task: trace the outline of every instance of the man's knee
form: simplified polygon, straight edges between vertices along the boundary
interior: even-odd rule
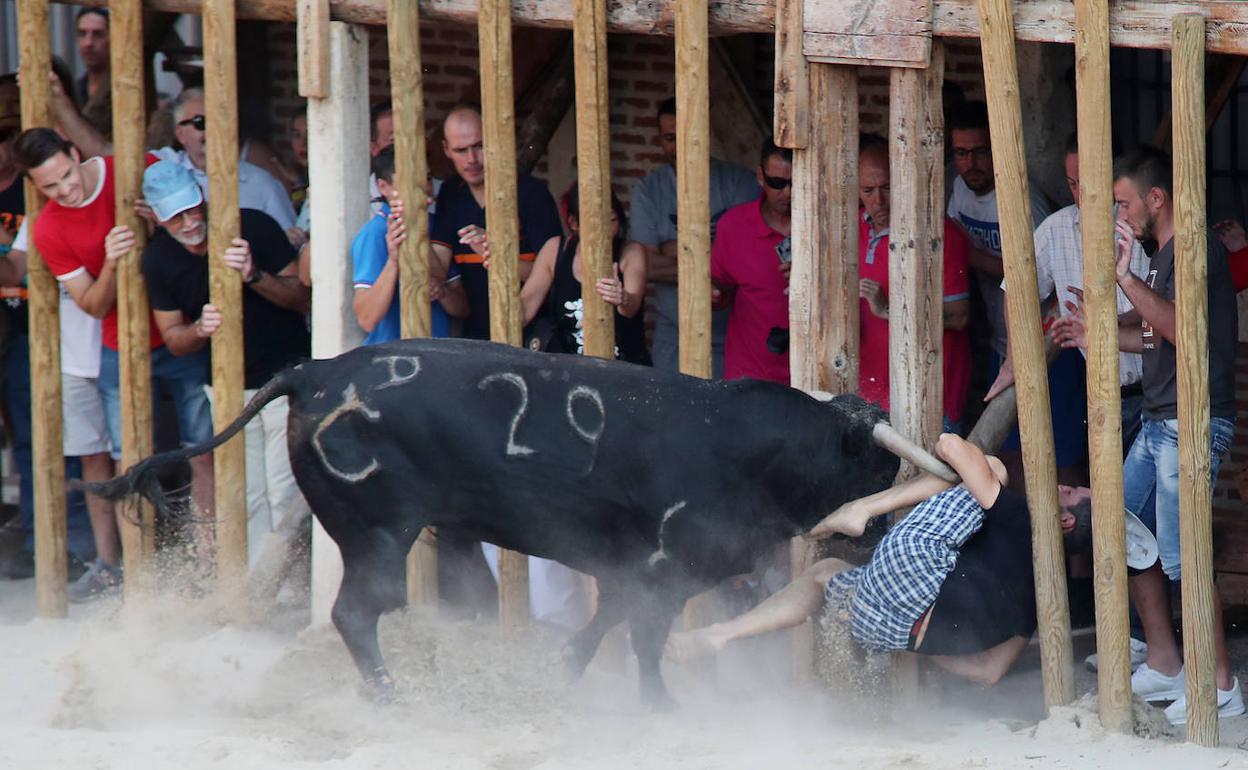
[[[853,565],[839,558],[826,558],[808,567],[802,575],[802,579],[809,580],[820,585],[826,585],[831,578],[838,573],[852,569]]]

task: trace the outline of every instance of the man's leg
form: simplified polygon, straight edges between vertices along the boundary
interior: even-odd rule
[[[804,622],[822,606],[828,582],[835,574],[853,568],[850,564],[838,559],[825,559],[813,565],[785,587],[746,613],[733,619],[687,632],[670,634],[664,654],[671,659],[680,661],[718,652],[730,641],[759,635],[799,625]]]
[[[272,531],[273,513],[269,508],[268,473],[266,463],[264,426],[261,419],[254,419],[244,427],[248,555],[249,567],[254,567],[264,542]],[[248,402],[256,390],[244,390],[244,403]],[[210,397],[212,388],[208,388]]]
[[[174,356],[164,347],[152,353],[152,375],[154,380],[163,381],[169,387],[176,409],[181,445],[186,446],[201,444],[212,438],[213,432],[211,406],[204,389],[209,376],[208,359],[205,352],[183,356]],[[203,523],[195,527],[197,555],[201,567],[210,563],[215,549],[215,526],[211,523],[215,516],[212,453],[206,453],[190,459],[191,477],[191,496],[193,517]]]
[[[97,556],[110,566],[118,566],[121,561],[121,551],[119,539],[119,524],[117,520],[121,507],[115,512],[113,503],[95,495],[87,494],[86,501],[95,543]],[[84,482],[89,483],[106,481],[114,475],[114,464],[108,452],[80,456]]]
[[[952,673],[975,682],[987,688],[995,685],[1013,665],[1028,643],[1027,638],[1015,636],[987,650],[969,655],[954,655],[948,656],[938,655],[928,656],[935,664]]]
[[[1182,655],[1175,636],[1171,618],[1170,584],[1158,563],[1147,570],[1129,578],[1129,593],[1140,617],[1148,649],[1146,663],[1151,669],[1167,676],[1177,676],[1182,668]]]

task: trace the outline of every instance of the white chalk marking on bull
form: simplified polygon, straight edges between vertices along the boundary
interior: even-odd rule
[[[377,386],[374,390],[379,390],[393,387],[404,384],[414,379],[421,371],[420,359],[416,356],[378,356],[373,358],[373,363],[380,363],[385,362],[388,366],[390,380]],[[400,364],[405,364],[410,368],[405,374],[399,371]]]
[[[365,479],[379,468],[379,464],[375,457],[360,471],[352,472],[340,470],[333,465],[324,450],[321,441],[321,434],[331,426],[337,419],[351,412],[358,412],[371,422],[380,422],[380,412],[370,408],[359,398],[354,384],[349,384],[343,394],[343,403],[329,413],[317,428],[312,437],[312,444],[326,469],[339,479],[351,483],[356,483]]]
[[[489,375],[480,381],[478,388],[484,390],[489,385],[495,382],[505,382],[515,387],[520,395],[520,403],[510,423],[508,438],[505,449],[507,456],[528,456],[537,452],[533,448],[516,443],[515,438],[519,423],[527,411],[528,399],[527,382],[517,374],[508,372]]]
[[[592,471],[596,460],[596,453],[599,441],[605,429],[605,407],[601,394],[595,389],[585,386],[576,386],[569,391],[566,401],[566,413],[570,425],[576,433],[592,447],[588,472]],[[578,421],[574,412],[574,405],[577,399],[587,400],[597,408],[600,420],[595,431],[586,430]]]
[[[665,529],[669,521],[674,514],[681,510],[687,505],[687,501],[680,501],[666,510],[661,520],[658,535],[658,542],[659,548],[648,560],[648,566],[652,568],[656,566],[659,562],[667,558],[664,542]]]

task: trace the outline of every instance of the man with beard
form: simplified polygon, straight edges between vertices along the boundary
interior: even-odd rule
[[[763,144],[756,174],[763,194],[757,199],[728,209],[720,219],[712,251],[712,278],[715,288],[715,307],[730,307],[724,354],[724,379],[754,378],[789,384],[790,378],[788,353],[769,350],[767,340],[773,328],[789,329],[788,286],[791,250],[790,232],[791,222],[792,150],[778,148],[769,137]]]

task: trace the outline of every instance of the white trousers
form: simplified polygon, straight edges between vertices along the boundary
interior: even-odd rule
[[[267,404],[245,428],[245,460],[248,532],[249,566],[254,567],[275,532],[290,530],[303,522],[311,512],[297,485],[290,464],[287,442],[288,398],[284,396]],[[257,390],[244,390],[244,401],[251,400]]]

